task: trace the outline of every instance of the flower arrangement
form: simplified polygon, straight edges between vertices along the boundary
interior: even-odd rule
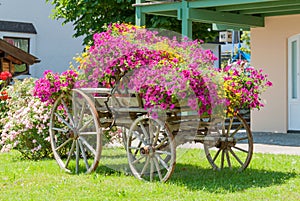
[[[197,109],[200,115],[204,113],[211,114],[215,105],[224,103],[224,99],[220,99],[216,89],[219,88],[221,79],[213,68],[213,61],[217,59],[209,50],[205,50],[200,47],[201,41],[190,41],[186,38],[175,37],[171,38],[159,36],[157,32],[139,28],[138,27],[115,23],[107,27],[107,31],[100,33],[94,35],[94,45],[88,48],[82,57],[75,59],[80,63],[79,68],[83,73],[86,76],[78,82],[78,87],[87,86],[98,87],[100,82],[101,86],[112,87],[128,72],[133,72],[132,78],[128,84],[135,91],[144,99],[146,109],[153,108],[158,106],[163,109],[173,109],[178,100],[189,99],[188,103],[193,109]]]
[[[78,76],[77,72],[73,70],[68,70],[60,74],[58,74],[48,70],[44,72],[43,77],[37,80],[36,80],[34,88],[33,93],[34,96],[39,98],[42,102],[47,102],[51,104],[53,104],[60,94],[65,93],[65,94],[70,93],[71,90],[74,86]]]
[[[87,48],[83,55],[76,58],[79,63],[79,68],[82,72],[80,79],[76,86],[81,87],[87,86],[92,87],[99,87],[99,84],[106,87],[114,87],[128,71],[132,73],[128,86],[141,96],[145,102],[144,106],[147,109],[159,106],[162,109],[171,109],[175,107],[176,102],[183,99],[187,101],[188,106],[198,111],[199,115],[212,114],[217,106],[227,106],[226,115],[235,115],[240,108],[259,108],[263,106],[260,97],[261,93],[271,84],[261,70],[256,70],[253,68],[248,68],[243,71],[233,67],[239,64],[232,64],[221,70],[213,68],[213,62],[217,59],[210,50],[205,50],[201,48],[201,41],[197,40],[191,41],[186,38],[175,37],[171,38],[160,36],[158,32],[148,30],[131,25],[114,23],[108,26],[105,32],[95,34],[92,46]]]
[[[267,75],[263,74],[262,69],[258,70],[251,66],[245,66],[245,63],[241,60],[227,66],[223,69],[224,87],[228,104],[227,105],[227,110],[229,114],[234,114],[238,113],[239,109],[246,108],[254,108],[259,109],[264,106],[260,97],[260,96],[268,87],[272,86],[272,82],[269,81]]]

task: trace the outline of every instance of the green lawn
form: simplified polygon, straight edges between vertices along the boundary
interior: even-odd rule
[[[178,157],[175,171],[170,180],[166,183],[151,183],[137,180],[132,176],[117,172],[108,168],[101,164],[95,173],[88,175],[84,174],[76,175],[71,175],[61,171],[60,170],[55,160],[31,161],[20,160],[18,152],[4,153],[0,154],[0,200],[92,200],[227,200],[300,200],[300,157],[296,156],[261,154],[254,154],[252,161],[246,171],[238,173],[227,170],[216,172],[211,169],[203,153],[197,149],[191,149]]]

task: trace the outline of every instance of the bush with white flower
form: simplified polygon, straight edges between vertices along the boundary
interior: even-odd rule
[[[29,159],[39,159],[44,157],[48,157],[51,152],[51,146],[48,137],[49,137],[48,128],[49,130],[50,111],[50,107],[48,104],[41,102],[39,98],[33,96],[33,91],[35,84],[33,78],[27,78],[22,81],[16,80],[15,83],[7,88],[10,97],[7,101],[7,105],[9,109],[5,118],[1,119],[2,129],[1,136],[2,152],[12,150],[10,149],[15,149],[22,153],[22,157]]]

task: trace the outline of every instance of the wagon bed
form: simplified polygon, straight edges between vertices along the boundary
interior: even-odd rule
[[[157,180],[164,182],[170,178],[174,170],[176,162],[176,147],[187,142],[198,142],[203,144],[203,148],[207,159],[214,170],[220,170],[224,168],[229,168],[239,172],[246,169],[250,162],[253,152],[253,143],[252,134],[248,124],[240,114],[226,118],[212,115],[208,116],[200,116],[194,111],[185,105],[176,107],[171,110],[145,110],[143,106],[143,102],[139,97],[134,95],[126,96],[119,94],[114,89],[100,88],[83,88],[79,89],[73,89],[70,96],[61,95],[56,101],[51,111],[50,136],[54,156],[61,169],[70,172],[79,172],[84,170],[87,174],[93,171],[97,168],[100,160],[105,132],[114,126],[122,129],[122,136],[123,144],[125,148],[129,167],[131,172],[136,178],[150,181]]]

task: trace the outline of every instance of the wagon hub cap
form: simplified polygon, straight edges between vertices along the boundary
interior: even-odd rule
[[[78,136],[78,132],[71,130],[68,132],[68,136],[67,137],[69,138],[76,139],[80,136]]]
[[[141,148],[140,151],[141,155],[148,155],[153,156],[153,155],[155,151],[153,147],[149,145],[146,146]]]
[[[227,149],[231,147],[234,147],[235,146],[235,142],[229,141],[221,141],[221,143],[220,141],[216,147],[222,149],[223,150]]]

